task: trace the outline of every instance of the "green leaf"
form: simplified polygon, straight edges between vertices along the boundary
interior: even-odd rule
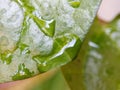
[[[71,1],[67,0],[0,0],[0,83],[16,80],[13,77],[14,75],[19,76],[19,72],[17,75],[16,72],[19,71],[19,65],[23,65],[24,64],[26,69],[30,72],[34,72],[35,73],[30,75],[33,76],[43,72],[45,72],[53,68],[59,67],[69,62],[76,57],[77,54],[79,50],[81,43],[83,40],[96,14],[99,5],[101,0],[82,0],[76,3],[76,1],[71,3]],[[27,78],[29,77],[27,76],[20,76],[20,79]]]
[[[119,45],[120,39],[120,16],[117,17],[117,18],[110,23],[107,24],[100,22],[97,18],[91,28],[89,33],[88,33],[86,38],[84,42],[81,47],[80,52],[76,60],[63,67],[62,68],[63,73],[68,83],[72,89],[73,90],[119,90],[120,88],[120,77],[119,79],[120,73],[119,74],[120,68],[120,43]]]

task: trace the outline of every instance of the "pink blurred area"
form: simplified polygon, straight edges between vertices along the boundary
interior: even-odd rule
[[[112,21],[119,13],[120,15],[120,0],[103,0],[99,10],[98,13],[98,15],[99,19],[104,20],[102,21],[108,22]]]
[[[11,82],[0,84],[0,90],[30,90],[31,88],[39,83],[41,83],[46,80],[50,78],[51,77],[56,73],[57,69],[53,69],[55,70],[51,70],[47,72],[33,77],[28,79],[22,80]]]

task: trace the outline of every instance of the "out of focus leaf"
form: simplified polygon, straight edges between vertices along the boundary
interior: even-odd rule
[[[72,90],[119,90],[120,88],[120,77],[119,79],[120,73],[119,74],[120,68],[120,16],[117,17],[117,18],[110,23],[106,24],[102,22],[100,22],[97,18],[91,28],[90,32],[88,33],[86,38],[83,44],[82,45],[80,52],[76,60],[63,67],[62,68],[63,73],[68,83]]]

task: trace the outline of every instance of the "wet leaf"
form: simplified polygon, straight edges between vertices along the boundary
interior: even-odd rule
[[[70,5],[70,2],[67,0],[0,0],[0,55],[3,55],[0,59],[0,83],[6,82],[15,80],[11,77],[16,74],[16,71],[19,71],[19,65],[20,65],[24,64],[26,69],[30,72],[34,72],[35,73],[30,76],[33,76],[37,74],[45,72],[53,68],[59,67],[69,62],[74,58],[75,58],[79,50],[81,43],[83,40],[91,24],[96,14],[99,5],[101,0],[81,0],[79,6],[78,3],[74,3]],[[9,58],[7,54],[5,54],[6,52],[11,55]],[[28,78],[28,76],[23,76],[23,78]],[[20,79],[22,79],[22,76],[20,76]]]

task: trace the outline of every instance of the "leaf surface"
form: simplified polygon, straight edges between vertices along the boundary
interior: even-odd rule
[[[81,43],[83,40],[96,14],[99,5],[101,0],[85,0],[77,1],[61,0],[0,0],[0,83],[6,82],[14,80],[18,80],[23,78],[27,78],[49,70],[50,69],[64,65],[72,60],[77,54],[79,50]]]

